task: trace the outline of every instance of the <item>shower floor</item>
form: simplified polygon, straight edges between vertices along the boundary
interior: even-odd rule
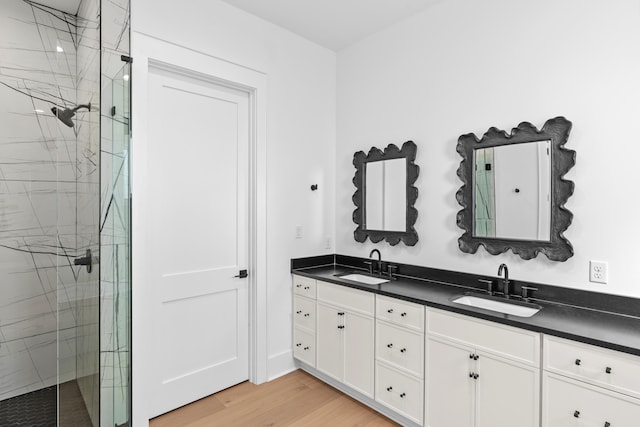
[[[55,427],[57,416],[57,386],[50,387],[0,401],[0,427]],[[64,397],[61,407],[60,427],[91,427],[92,425],[76,382],[71,381],[60,385],[60,391]]]

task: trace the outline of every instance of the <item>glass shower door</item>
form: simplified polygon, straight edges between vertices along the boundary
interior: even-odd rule
[[[101,252],[102,256],[101,273],[102,314],[101,327],[101,426],[129,426],[131,417],[131,304],[130,187],[129,183],[130,169],[129,157],[130,147],[130,64],[126,63],[107,86],[103,88],[103,101],[111,97],[111,110],[107,113],[103,112],[102,185],[103,224],[101,226]]]

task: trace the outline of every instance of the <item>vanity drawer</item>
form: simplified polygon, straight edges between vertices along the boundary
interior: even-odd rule
[[[295,294],[302,295],[314,299],[316,298],[316,281],[317,280],[301,276],[293,275],[293,289]]]
[[[376,380],[375,395],[375,400],[389,407],[409,419],[422,425],[424,409],[424,382],[379,363],[377,363],[375,376]]]
[[[616,391],[640,398],[640,357],[560,338],[544,335],[544,369],[553,372],[565,375]]]
[[[343,286],[317,281],[317,300],[326,302],[338,307],[343,307],[353,312],[374,316],[375,294]]]
[[[315,331],[316,321],[316,305],[315,300],[308,299],[300,296],[294,296],[293,315],[294,326],[308,329],[311,331]]]
[[[312,334],[298,328],[294,328],[293,335],[293,351],[294,357],[304,362],[313,367],[315,367],[316,354],[315,353],[315,336]]]
[[[420,332],[424,331],[424,317],[425,309],[423,305],[413,303],[393,298],[377,295],[376,298],[376,318],[385,320]]]
[[[427,309],[427,330],[430,335],[456,341],[462,344],[522,363],[539,368],[540,360],[540,334],[533,332],[496,323],[432,309]]]
[[[384,361],[398,368],[418,377],[423,378],[424,364],[424,334],[413,332],[406,329],[397,327],[378,320],[376,323],[376,359]]]
[[[583,427],[637,427],[640,423],[640,401],[627,396],[549,373],[545,373],[543,379],[543,427],[556,427],[560,426]]]

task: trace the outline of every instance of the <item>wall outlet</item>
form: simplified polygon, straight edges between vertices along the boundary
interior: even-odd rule
[[[302,239],[303,235],[303,226],[301,225],[297,225],[295,228],[295,238],[298,239]]]
[[[590,265],[590,282],[601,283],[606,284],[608,279],[608,263],[605,261],[590,261],[589,265]]]

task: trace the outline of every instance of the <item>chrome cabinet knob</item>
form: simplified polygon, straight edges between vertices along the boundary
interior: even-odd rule
[[[581,361],[580,359],[576,359],[575,361],[575,365],[579,366],[581,365]]]
[[[403,348],[399,351],[402,353],[406,352],[406,348]]]
[[[389,348],[392,348],[394,346],[392,345],[394,344],[391,343],[387,344],[388,349]]]
[[[579,418],[580,416],[580,412],[577,410],[575,410],[573,415],[575,418]]]
[[[406,317],[407,315],[406,311],[405,313],[404,311],[402,314],[401,312],[401,317]]]
[[[388,313],[390,314],[393,313],[393,309],[388,309],[387,312]]]
[[[610,367],[606,367],[605,371],[607,374],[611,374],[612,372],[612,368]]]
[[[385,389],[389,392],[391,392],[393,388],[390,386]]]

